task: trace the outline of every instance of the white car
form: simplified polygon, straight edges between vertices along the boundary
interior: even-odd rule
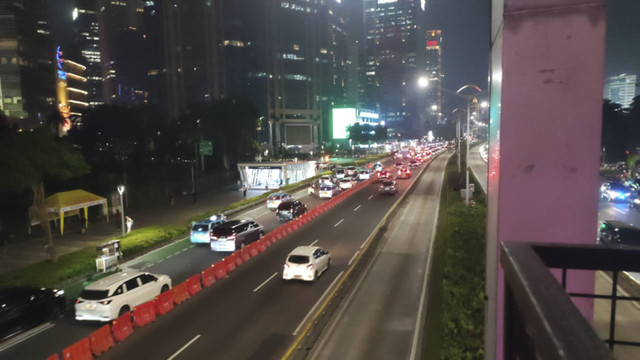
[[[331,176],[327,175],[324,175],[319,178],[319,183],[321,186],[324,185],[333,185],[333,181]]]
[[[360,180],[367,180],[369,179],[371,175],[371,171],[367,169],[361,169],[360,171],[359,169],[358,178]]]
[[[324,185],[320,187],[319,196],[319,198],[329,198],[329,199],[336,195],[340,192],[339,188],[335,185],[333,184],[331,185]]]
[[[345,176],[353,177],[358,175],[358,171],[355,166],[350,166],[345,169]]]
[[[161,293],[169,290],[172,285],[171,279],[166,275],[154,274],[132,270],[128,270],[108,276],[89,285],[82,291],[75,304],[75,320],[101,321],[105,322],[115,319],[121,315],[131,311],[137,306],[153,299]]]
[[[307,281],[314,281],[325,271],[330,267],[330,256],[328,252],[316,246],[300,246],[296,248],[288,255],[284,265],[282,278],[285,280],[297,279]]]
[[[341,179],[345,177],[345,169],[341,168],[339,168],[334,171],[336,179]]]
[[[338,183],[339,188],[342,190],[350,189],[351,188],[355,185],[356,181],[351,177],[345,177],[341,179],[340,179]]]
[[[375,172],[379,172],[383,170],[383,166],[380,162],[373,164],[373,168]]]
[[[275,211],[278,207],[282,201],[286,201],[293,200],[293,198],[289,193],[281,192],[277,192],[272,194],[268,197],[266,202],[267,208],[273,211]]]

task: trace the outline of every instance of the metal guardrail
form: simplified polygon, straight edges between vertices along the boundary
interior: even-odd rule
[[[615,340],[615,324],[616,304],[618,300],[640,300],[636,297],[617,296],[617,284],[618,274],[623,271],[640,271],[640,249],[635,248],[569,244],[537,244],[518,242],[506,242],[502,244],[500,261],[504,270],[505,285],[504,340],[504,359],[564,359],[603,360],[614,359],[611,349],[616,344],[640,346],[640,342],[619,341]],[[611,295],[572,293],[566,293],[567,269],[578,270],[611,271],[613,275]],[[572,302],[570,297],[611,299],[611,308],[609,338],[603,342]],[[549,268],[561,269],[562,273],[560,282],[550,273]]]

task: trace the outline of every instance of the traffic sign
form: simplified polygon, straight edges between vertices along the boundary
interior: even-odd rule
[[[213,155],[213,142],[211,141],[200,141],[199,148],[200,155]]]

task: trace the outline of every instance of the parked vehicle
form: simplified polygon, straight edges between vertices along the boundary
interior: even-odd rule
[[[297,279],[307,281],[314,281],[330,267],[330,256],[327,251],[315,246],[299,246],[292,251],[287,257],[284,265],[282,278],[285,280]]]
[[[260,239],[264,235],[263,228],[261,225],[251,220],[232,220],[216,226],[215,226],[211,232],[210,245],[212,251],[232,252]]]
[[[7,287],[5,288],[0,288],[0,340],[6,339],[47,322],[59,318],[64,312],[66,304],[63,290],[41,288],[21,287]]]
[[[127,270],[106,277],[86,286],[78,298],[75,305],[75,320],[109,321],[131,311],[137,306],[153,299],[161,293],[169,290],[172,285],[170,277],[166,275],[154,274],[139,271]]]

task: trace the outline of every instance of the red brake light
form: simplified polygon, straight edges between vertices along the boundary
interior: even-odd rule
[[[310,264],[306,266],[307,269],[311,269],[313,266],[313,264]]]

